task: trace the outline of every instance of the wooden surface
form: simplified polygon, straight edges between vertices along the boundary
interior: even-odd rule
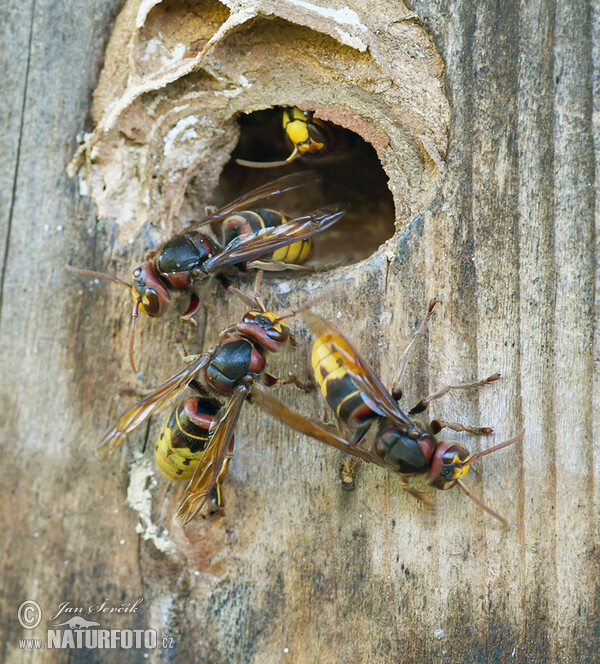
[[[523,424],[528,430],[523,444],[486,458],[468,477],[468,485],[513,524],[505,530],[457,491],[437,492],[433,511],[404,494],[396,478],[376,468],[363,468],[354,493],[341,492],[338,476],[341,455],[289,432],[248,405],[237,431],[237,449],[226,487],[227,512],[222,519],[197,520],[183,532],[170,519],[181,491],[154,474],[151,448],[161,417],[108,461],[98,462],[92,451],[103,430],[131,401],[117,387],[134,383],[124,358],[131,297],[116,287],[81,282],[64,272],[64,262],[103,269],[116,266],[123,277],[140,256],[141,241],[111,263],[111,225],[95,221],[94,209],[65,172],[86,119],[119,2],[60,4],[35,0],[5,3],[0,10],[0,54],[3,76],[0,182],[1,292],[2,536],[0,660],[7,661],[142,661],[141,651],[26,651],[19,648],[20,638],[44,638],[48,618],[63,601],[81,607],[144,600],[136,614],[101,616],[103,629],[152,629],[175,640],[174,650],[150,652],[150,661],[253,662],[593,662],[597,658],[598,540],[598,261],[597,223],[599,15],[594,3],[417,1],[414,8],[444,59],[451,116],[446,172],[431,203],[394,242],[391,260],[382,252],[337,275],[347,292],[319,310],[342,325],[389,385],[398,360],[434,295],[443,303],[409,368],[405,389],[409,404],[439,386],[501,371],[505,380],[476,394],[449,396],[433,410],[437,417],[495,426],[493,442],[463,438],[472,449],[512,436]],[[144,386],[157,384],[181,365],[173,345],[177,319],[142,323],[137,344]],[[205,345],[243,312],[243,306],[212,291],[208,303]],[[269,304],[281,309],[322,287],[322,280],[304,277],[293,282],[290,296],[271,279],[264,294]],[[40,627],[29,633],[17,621],[17,608],[26,599],[35,599],[45,612]],[[302,412],[329,417],[316,395],[280,394]],[[307,363],[308,349],[304,346],[274,365],[279,369]]]

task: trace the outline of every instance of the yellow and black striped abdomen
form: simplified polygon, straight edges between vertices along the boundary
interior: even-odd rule
[[[369,405],[367,397],[348,372],[341,354],[319,339],[314,342],[312,354],[312,365],[316,381],[320,387],[323,396],[340,421],[346,424],[353,429],[361,428],[371,419],[378,416]]]
[[[192,475],[202,456],[207,444],[209,429],[219,409],[219,404],[211,399],[189,397],[176,406],[163,426],[156,445],[155,457],[159,470],[170,479],[187,479]]]
[[[225,220],[223,227],[223,238],[225,246],[239,235],[258,234],[262,229],[278,226],[289,220],[282,213],[264,208],[257,208],[250,210],[238,212]],[[307,238],[278,249],[261,257],[263,261],[281,262],[292,264],[302,264],[308,259],[312,246],[312,238]]]

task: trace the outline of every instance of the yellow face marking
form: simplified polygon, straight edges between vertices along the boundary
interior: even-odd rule
[[[275,314],[270,312],[265,312],[252,310],[247,313],[247,315],[251,315],[257,318],[261,316],[268,319],[270,322],[282,325],[286,324],[282,321],[280,322]]]
[[[460,468],[460,470],[457,479],[461,479],[465,477],[468,473],[470,469],[471,465],[467,465]]]
[[[143,313],[147,315],[147,313],[146,309],[144,305],[144,302],[137,291],[132,288],[131,292],[134,302],[138,303],[139,307],[139,310]],[[146,305],[147,303],[147,298],[146,300]]]
[[[464,478],[470,470],[470,465],[460,467],[462,466],[458,465],[462,463],[462,462],[458,454],[455,454],[452,460],[451,464],[457,464],[454,469],[453,475],[451,479],[453,481]]]
[[[309,142],[305,142],[298,145],[299,152],[303,154],[308,152],[309,153],[314,153],[324,148],[324,144],[310,139]]]

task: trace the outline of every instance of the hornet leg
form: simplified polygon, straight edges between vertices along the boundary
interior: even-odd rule
[[[434,434],[439,433],[444,428],[459,432],[466,432],[477,435],[483,435],[485,436],[493,434],[493,429],[489,427],[475,427],[455,422],[450,422],[436,419],[431,421],[431,427]]]
[[[418,341],[423,335],[429,321],[433,315],[435,306],[440,301],[436,299],[432,299],[429,304],[426,316],[413,338],[406,348],[401,358],[398,372],[393,382],[391,393],[394,398],[398,401],[402,395],[402,391],[400,387],[400,383],[402,379],[408,363],[408,356]]]
[[[444,396],[453,390],[464,390],[477,389],[500,379],[501,377],[500,373],[496,373],[486,378],[477,382],[455,385],[450,385],[443,388],[437,392],[423,399],[413,408],[408,413],[412,415],[423,412],[428,407],[431,402]]]

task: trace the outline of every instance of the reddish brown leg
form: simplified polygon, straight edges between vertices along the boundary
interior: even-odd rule
[[[134,396],[137,398],[141,397],[145,397],[152,393],[155,388],[141,389],[143,388],[135,386],[130,386],[122,384],[118,387],[118,391],[120,395],[127,396]]]
[[[236,295],[247,305],[253,310],[257,304],[255,299],[249,297],[238,288],[234,286],[232,282],[227,278],[222,275],[216,274],[215,277],[221,284],[226,291],[232,293]]]
[[[238,288],[232,285],[230,281],[223,278],[220,279],[222,284],[227,291],[236,295],[253,310],[257,305],[263,313],[266,309],[260,295],[260,288],[262,280],[262,271],[258,271],[256,276],[254,290],[254,297],[250,298]]]
[[[238,326],[234,325],[222,330],[219,334],[219,339],[220,341],[225,337],[230,334],[236,331],[237,327]]]
[[[433,433],[436,434],[440,432],[444,427],[458,432],[465,432],[477,435],[483,435],[485,436],[493,434],[493,429],[489,427],[475,427],[458,423],[435,419],[431,421],[431,428]]]
[[[260,294],[260,290],[262,282],[263,274],[263,270],[259,269],[256,274],[254,289],[254,298],[260,309],[264,314],[267,310]]]
[[[422,502],[426,505],[430,506],[434,504],[423,494],[411,487],[409,485],[406,479],[401,476],[398,476],[401,484],[402,489],[406,491],[416,499]]]
[[[429,321],[433,315],[435,306],[440,301],[436,299],[432,299],[429,304],[426,316],[413,338],[406,348],[400,360],[399,369],[397,374],[393,382],[391,391],[392,395],[397,401],[402,397],[402,391],[400,387],[401,382],[408,363],[408,358],[410,353],[418,341],[423,335]]]
[[[437,392],[423,399],[413,408],[408,413],[412,415],[422,412],[427,409],[427,408],[431,402],[444,396],[453,390],[463,390],[476,389],[482,387],[498,380],[501,378],[500,373],[495,373],[487,378],[476,382],[464,384],[446,386]]]
[[[250,269],[259,269],[268,272],[277,272],[290,271],[302,274],[302,273],[311,274],[317,272],[324,272],[336,268],[343,264],[343,261],[337,261],[323,265],[316,266],[290,263],[286,263],[281,261],[277,262],[269,262],[256,260],[247,263],[247,267]]]
[[[193,327],[197,327],[197,323],[193,317],[198,311],[200,307],[200,300],[196,294],[192,293],[190,296],[190,301],[187,309],[180,317],[180,321],[183,323],[192,325]]]
[[[295,374],[291,374],[286,378],[282,379],[265,372],[263,375],[265,380],[265,384],[270,387],[277,385],[294,385],[304,391],[310,391],[315,388],[315,383],[310,379],[304,382],[299,379]]]
[[[247,268],[270,272],[291,271],[303,273],[314,273],[317,269],[317,267],[301,265],[279,261],[268,262],[266,261],[255,260],[247,263]]]
[[[228,471],[229,464],[234,452],[234,444],[232,439],[229,445],[224,462],[214,487],[211,493],[210,500],[211,504],[208,511],[209,517],[214,514],[223,512],[224,506],[224,501],[222,491],[222,486]]]
[[[185,346],[184,341],[183,335],[178,332],[176,334],[175,344],[179,354],[180,354],[181,359],[185,361],[185,358],[189,356],[189,355]]]

